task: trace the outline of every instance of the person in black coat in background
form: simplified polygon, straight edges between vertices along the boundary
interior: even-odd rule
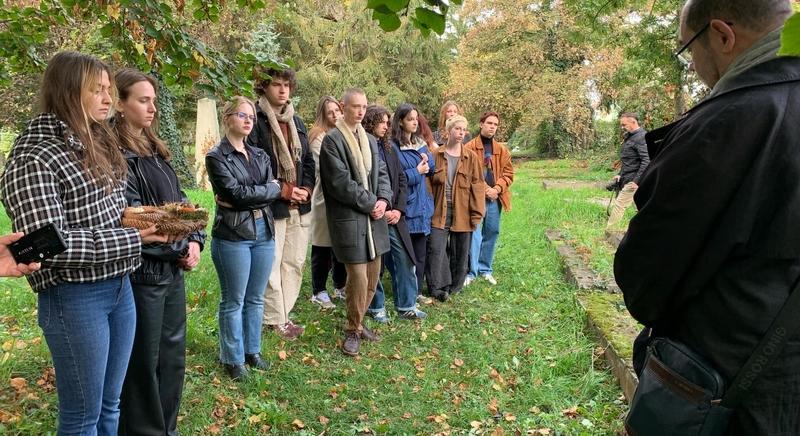
[[[633,197],[637,189],[642,176],[650,161],[645,138],[646,130],[639,125],[638,114],[628,112],[620,115],[619,120],[625,139],[620,152],[621,169],[618,175],[614,176],[613,180],[619,188],[619,192],[613,203],[606,226],[607,230],[613,230],[622,218],[626,210],[633,202]]]
[[[392,191],[385,165],[379,158],[375,138],[367,134],[361,124],[367,105],[366,95],[359,89],[349,89],[343,96],[344,118],[336,122],[336,127],[328,132],[323,140],[320,156],[320,175],[326,202],[326,211],[329,227],[336,230],[330,233],[335,257],[345,265],[347,272],[346,290],[347,320],[342,352],[350,357],[358,355],[362,338],[371,341],[378,341],[379,337],[363,324],[363,318],[374,294],[379,276],[382,255],[389,251],[388,226],[384,216],[386,210],[391,210]]]
[[[185,373],[186,303],[184,272],[192,269],[198,264],[206,233],[199,231],[172,243],[144,245],[142,251],[142,264],[131,276],[137,318],[135,338],[121,397],[119,433],[123,435],[178,435],[177,422]],[[159,205],[189,201],[181,189],[176,173],[169,164],[170,153],[166,145],[156,134],[156,82],[153,78],[133,69],[123,69],[114,74],[119,96],[113,125],[124,151],[128,166],[128,182],[125,196],[129,206]]]
[[[615,275],[631,315],[653,332],[645,331],[634,350],[634,361],[641,362],[649,337],[658,336],[681,342],[707,359],[730,385],[787,300],[800,274],[800,130],[796,126],[800,108],[800,57],[776,57],[783,23],[792,13],[790,0],[689,0],[681,14],[680,39],[691,52],[691,64],[698,75],[713,91],[676,122],[646,135],[651,159],[635,197],[639,209],[618,249],[614,263]],[[770,360],[768,368],[752,386],[734,413],[727,433],[746,435],[800,435],[800,339],[797,332],[790,332],[786,345]]]

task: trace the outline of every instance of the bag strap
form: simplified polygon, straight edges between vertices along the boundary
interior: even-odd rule
[[[762,374],[782,351],[790,335],[800,330],[800,317],[796,314],[800,306],[800,278],[794,286],[792,291],[784,305],[764,336],[737,375],[721,401],[721,407],[734,408],[744,399],[750,388],[759,379]]]

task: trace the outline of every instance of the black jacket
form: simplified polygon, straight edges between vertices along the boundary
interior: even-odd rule
[[[339,262],[354,264],[366,263],[372,260],[369,254],[367,231],[367,223],[371,223],[372,234],[376,258],[389,251],[388,226],[385,219],[372,220],[370,214],[379,198],[389,203],[387,209],[392,207],[391,199],[393,195],[385,165],[379,157],[375,138],[369,135],[369,143],[372,153],[372,170],[368,176],[369,186],[366,190],[361,184],[352,155],[343,134],[338,128],[331,129],[323,140],[320,155],[320,174],[326,205],[326,212],[334,254]]]
[[[189,202],[187,197],[180,188],[176,174],[168,162],[158,156],[144,158],[126,150],[125,155],[128,165],[128,182],[125,196],[129,206],[158,205],[176,201]],[[178,260],[185,255],[188,249],[188,242],[193,241],[199,243],[201,250],[204,246],[206,235],[204,231],[193,232],[187,239],[168,244],[151,244],[142,246],[142,264],[131,276],[131,282],[135,284],[161,285],[171,283],[175,275],[182,274],[182,270],[178,264]],[[163,198],[153,186],[157,184],[170,185],[173,192],[171,198]],[[144,164],[143,159],[151,159],[161,170],[153,170],[152,166]]]
[[[393,209],[401,212],[401,216],[395,226],[406,251],[412,259],[416,258],[411,238],[405,219],[405,210],[407,203],[407,181],[404,168],[399,160],[397,148],[391,145],[387,151],[383,143],[378,143],[379,153],[386,166],[388,175],[393,193],[392,203]]]
[[[706,357],[730,382],[752,352],[786,300],[800,274],[800,131],[800,58],[780,58],[753,67],[736,78],[732,88],[698,104],[675,123],[646,135],[652,160],[634,197],[639,209],[617,251],[614,264],[615,275],[630,313],[644,325],[653,327],[656,334],[680,340]],[[787,435],[800,433],[800,341],[796,332],[755,386],[734,417],[729,432],[737,434]]]
[[[295,115],[293,119],[296,126],[301,144],[301,160],[296,163],[296,186],[307,188],[309,193],[313,193],[315,182],[315,164],[313,155],[310,150],[306,128],[299,116]],[[257,119],[253,129],[247,139],[248,144],[266,151],[269,156],[272,174],[277,176],[277,166],[278,162],[273,149],[271,129],[266,115],[260,106],[257,104]],[[279,198],[270,205],[275,219],[289,218],[289,202]],[[311,211],[310,195],[309,201],[299,205],[298,210],[301,216]]]
[[[269,232],[268,239],[272,239],[274,232],[274,223],[269,205],[280,196],[280,184],[273,178],[268,156],[263,150],[245,145],[251,160],[256,164],[261,176],[258,180],[254,180],[235,152],[237,153],[226,137],[223,137],[220,143],[209,151],[206,156],[207,173],[214,193],[221,200],[233,206],[229,208],[217,204],[212,232],[212,236],[232,241],[256,240],[254,210],[261,210]]]
[[[624,136],[625,140],[621,148],[620,154],[621,168],[619,173],[621,187],[632,181],[638,185],[642,176],[650,161],[645,138],[646,132],[642,127],[633,132],[626,132]]]

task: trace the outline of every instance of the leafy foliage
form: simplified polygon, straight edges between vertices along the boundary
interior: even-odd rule
[[[782,45],[779,54],[785,56],[800,56],[800,13],[795,13],[786,23],[781,38]]]
[[[186,1],[136,0],[111,0],[98,2],[90,0],[43,0],[36,6],[15,6],[1,9],[0,17],[0,53],[8,62],[0,66],[0,79],[8,80],[10,71],[38,72],[42,70],[53,47],[41,44],[49,39],[51,27],[71,26],[88,23],[99,26],[100,35],[112,45],[114,63],[122,63],[136,67],[145,72],[157,71],[162,74],[167,85],[196,86],[208,92],[229,95],[249,88],[253,74],[252,67],[255,62],[284,66],[273,59],[258,58],[251,53],[239,53],[233,57],[226,56],[203,43],[201,39],[187,32],[186,20],[209,22],[219,22],[224,0],[191,0],[187,8]],[[263,0],[236,0],[236,7],[248,12],[254,12],[267,6]]]
[[[471,120],[475,120],[484,110],[495,110],[501,114],[500,138],[508,138],[510,133],[520,129],[527,138],[539,138],[531,141],[543,154],[560,156],[570,152],[589,148],[593,142],[591,93],[593,84],[608,76],[615,70],[619,56],[618,52],[597,50],[575,38],[571,32],[576,23],[572,13],[558,2],[537,3],[533,6],[520,10],[518,2],[511,0],[477,1],[464,6],[463,15],[468,27],[458,46],[459,56],[450,68],[450,83],[448,94],[464,106]]]
[[[274,28],[281,46],[280,56],[293,59],[298,72],[297,109],[305,120],[313,120],[317,100],[324,95],[340,96],[346,88],[359,87],[364,89],[370,102],[381,104],[391,109],[404,102],[412,102],[430,116],[438,113],[448,74],[446,66],[453,57],[452,50],[455,46],[455,37],[435,38],[421,37],[408,22],[395,32],[384,33],[377,29],[362,1],[335,3],[319,0],[299,0],[276,8],[274,12]]]
[[[411,0],[369,0],[366,7],[372,10],[372,18],[377,21],[382,29],[387,32],[398,30],[402,24],[401,17],[408,17],[408,21],[425,36],[429,36],[432,31],[439,35],[443,35],[446,28],[448,11],[450,10],[450,4],[461,5],[464,0],[425,0],[422,5],[411,10],[412,4]]]

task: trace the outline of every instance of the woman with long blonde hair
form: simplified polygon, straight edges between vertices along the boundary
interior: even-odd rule
[[[333,96],[323,96],[317,105],[316,118],[309,135],[310,141],[310,147],[315,161],[316,175],[316,184],[312,193],[311,240],[311,274],[313,295],[310,300],[325,309],[331,309],[335,307],[326,288],[329,272],[332,273],[332,277],[335,296],[343,298],[343,291],[346,279],[346,271],[344,265],[338,261],[333,253],[326,215],[325,202],[319,171],[319,158],[322,141],[326,133],[334,127],[337,120],[342,117],[342,111],[338,101]]]
[[[2,198],[14,230],[29,233],[47,224],[53,224],[62,234],[67,250],[42,262],[42,269],[29,275],[28,280],[38,298],[38,322],[43,332],[54,363],[59,404],[58,434],[117,434],[119,419],[119,399],[133,343],[136,314],[129,276],[141,263],[142,244],[167,242],[167,237],[155,234],[155,226],[145,230],[121,227],[121,218],[125,203],[127,165],[115,137],[105,122],[114,101],[115,89],[109,67],[97,58],[76,52],[59,52],[49,61],[40,90],[42,113],[33,118],[15,142],[1,184]]]
[[[465,116],[461,107],[453,100],[448,100],[441,106],[438,124],[438,129],[433,134],[433,138],[440,147],[446,144],[448,140],[448,132],[446,128],[446,124],[448,120],[457,115]],[[464,138],[464,143],[468,142],[471,138],[468,132]]]

